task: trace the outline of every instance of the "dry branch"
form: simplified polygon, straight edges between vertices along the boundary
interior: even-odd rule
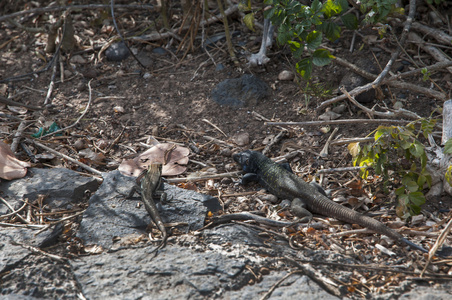
[[[388,123],[392,124],[395,123],[399,123],[404,124],[410,122],[403,120],[381,119],[346,119],[344,120],[339,120],[317,121],[294,122],[265,122],[265,125],[275,126],[282,125],[286,125],[309,126],[314,126],[331,125],[346,124],[369,123],[383,124]]]
[[[435,60],[441,62],[450,61],[450,60],[443,52],[439,50],[435,47],[430,45],[427,45],[420,36],[413,32],[412,31],[409,35],[410,41],[414,42],[426,52],[432,56]],[[452,67],[448,67],[447,69],[452,73]]]
[[[177,28],[167,32],[161,33],[157,32],[146,35],[139,36],[135,37],[130,37],[129,39],[131,40],[144,41],[154,41],[172,37],[177,34],[178,30],[188,30],[190,29],[190,25],[188,25],[178,29]],[[200,21],[200,26],[203,26],[211,24],[216,22],[221,21],[223,15],[219,14],[201,22]],[[225,10],[224,12],[225,16],[229,16],[230,15],[238,10],[238,5],[234,5]]]
[[[449,35],[440,30],[432,28],[429,27],[424,25],[417,22],[412,23],[412,28],[435,39],[439,42],[445,44],[443,45],[451,46],[452,44],[452,36]]]
[[[399,55],[401,51],[401,47],[405,42],[407,38],[410,28],[414,18],[416,7],[416,0],[410,0],[409,9],[409,14],[405,22],[404,27],[401,38],[400,37],[400,42],[396,50],[393,54],[383,70],[373,82],[360,87],[358,87],[349,92],[351,96],[355,96],[360,94],[371,89],[379,86],[384,78],[388,73],[394,62]],[[331,104],[347,98],[347,95],[342,95],[323,102],[321,104],[317,109],[318,112],[323,109],[327,106]]]
[[[30,14],[42,14],[48,12],[62,11],[70,8],[74,10],[93,9],[107,9],[111,6],[109,4],[105,5],[101,4],[91,4],[89,5],[76,5],[62,6],[48,7],[31,9],[18,12],[14,13],[8,15],[0,16],[0,22],[19,16]],[[151,5],[118,5],[118,4],[114,7],[119,8],[135,9],[144,10],[153,10],[155,6]]]
[[[376,116],[388,118],[394,117],[392,118],[407,118],[412,120],[416,120],[421,118],[420,116],[415,113],[401,108],[397,110],[384,112],[375,111],[374,109],[370,109],[356,101],[353,96],[351,96],[349,92],[347,92],[345,88],[341,87],[340,89],[348,98],[353,104],[368,114],[372,116]]]

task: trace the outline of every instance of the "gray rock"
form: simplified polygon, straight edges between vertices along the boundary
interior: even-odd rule
[[[227,79],[219,83],[212,91],[212,99],[219,104],[227,106],[236,107],[254,106],[258,103],[266,98],[270,95],[270,90],[267,84],[256,76],[248,74],[246,74],[241,77],[234,79]]]
[[[63,168],[46,169],[30,168],[26,176],[23,178],[10,181],[4,181],[0,182],[0,189],[3,193],[3,196],[15,210],[19,208],[23,205],[23,199],[27,198],[31,201],[37,199],[38,195],[45,195],[44,204],[48,205],[52,208],[59,208],[70,209],[72,205],[79,203],[83,201],[87,191],[94,191],[98,188],[99,184],[95,178],[83,176],[71,170]],[[11,211],[2,203],[0,203],[0,214],[5,214]]]
[[[144,233],[147,226],[151,221],[150,217],[144,207],[137,208],[137,204],[142,201],[138,194],[133,199],[126,199],[135,183],[135,178],[122,175],[119,171],[114,171],[103,175],[104,180],[97,192],[89,199],[89,206],[83,216],[77,236],[83,240],[85,244],[96,244],[108,249],[112,247],[114,238],[125,237],[131,235]],[[160,211],[161,217],[164,223],[179,223],[181,222],[189,224],[184,226],[178,226],[178,229],[184,232],[191,230],[196,230],[204,226],[205,217],[208,211],[216,212],[221,208],[218,199],[192,191],[181,189],[164,183],[164,190],[168,196],[168,200]]]
[[[130,52],[124,43],[122,41],[117,43],[113,43],[111,46],[106,49],[105,54],[108,60],[111,61],[121,61],[126,59],[130,54]]]

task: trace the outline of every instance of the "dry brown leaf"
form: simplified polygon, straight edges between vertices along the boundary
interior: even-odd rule
[[[154,146],[136,157],[137,158],[124,160],[118,168],[118,169],[123,175],[136,177],[149,165],[153,163],[163,163],[162,174],[165,176],[182,174],[186,169],[186,165],[188,162],[189,149],[187,148],[168,143],[161,143]]]
[[[29,162],[19,161],[15,156],[8,145],[1,141],[0,142],[0,178],[10,180],[24,177],[27,172],[27,167],[31,166]]]
[[[90,161],[95,164],[102,164],[102,163],[105,159],[105,155],[102,153],[97,153],[88,148],[87,148],[79,151],[79,154]]]

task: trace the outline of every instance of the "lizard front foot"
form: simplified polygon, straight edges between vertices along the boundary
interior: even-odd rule
[[[291,209],[292,213],[299,218],[299,222],[302,223],[307,223],[311,221],[313,216],[311,212],[309,212],[306,208],[306,204],[299,198],[295,198],[292,200]]]

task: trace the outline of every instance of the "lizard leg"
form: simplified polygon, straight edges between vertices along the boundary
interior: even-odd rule
[[[319,192],[325,196],[328,197],[327,193],[325,191],[322,187],[322,186],[317,183],[318,182],[313,181],[312,182],[308,183],[312,186],[316,188],[318,192]]]
[[[257,174],[253,173],[247,173],[242,177],[241,184],[245,185],[250,182],[255,182],[259,181],[259,178]]]
[[[306,208],[306,204],[299,198],[293,198],[291,206],[291,210],[294,214],[296,216],[301,219],[298,221],[302,223],[307,223],[311,221],[313,216],[311,212],[309,212]]]

